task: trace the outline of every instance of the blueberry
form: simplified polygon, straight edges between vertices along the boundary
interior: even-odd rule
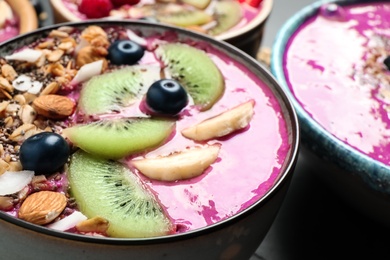
[[[43,132],[32,136],[26,139],[23,143],[20,148],[20,161],[24,170],[29,170],[34,171],[38,174],[50,174],[60,169],[67,161],[70,153],[70,149],[68,144],[64,138],[58,134],[49,132]]]
[[[187,93],[180,83],[172,79],[162,79],[153,83],[149,88],[146,94],[146,103],[153,111],[164,114],[173,115],[177,114],[187,105],[188,101],[188,97]]]
[[[136,63],[143,57],[144,53],[144,48],[142,47],[138,44],[132,41],[128,40],[118,40],[111,44],[111,45],[108,50],[108,58],[111,62],[112,64],[119,65],[132,65]]]
[[[346,16],[345,11],[343,7],[338,5],[334,3],[330,3],[322,6],[321,5],[320,11],[321,15],[330,20],[336,20],[341,21],[345,20]]]
[[[387,56],[384,60],[383,62],[389,71],[390,69],[390,56]]]

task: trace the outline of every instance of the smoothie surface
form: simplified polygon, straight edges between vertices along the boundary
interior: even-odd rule
[[[389,118],[390,92],[390,72],[383,62],[386,57],[390,55],[390,2],[372,2],[363,4],[353,4],[335,7],[335,5],[322,6],[316,14],[305,21],[290,38],[284,54],[284,70],[288,84],[297,100],[306,112],[326,130],[342,141],[372,158],[390,166],[390,122]]]

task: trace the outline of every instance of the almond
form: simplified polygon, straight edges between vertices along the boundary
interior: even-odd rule
[[[61,119],[65,118],[69,116],[74,112],[75,104],[70,98],[64,96],[51,94],[49,95],[43,95],[36,98],[33,102],[33,106],[37,113],[51,119]]]
[[[108,220],[98,216],[96,217],[79,222],[76,226],[77,230],[81,232],[96,232],[105,233],[107,230],[109,226],[109,222]]]
[[[20,208],[18,217],[28,222],[33,223],[38,225],[42,225],[47,224],[51,222],[59,216],[65,208],[67,204],[67,199],[65,195],[61,193],[50,191],[40,191],[32,194],[27,197],[24,201]]]

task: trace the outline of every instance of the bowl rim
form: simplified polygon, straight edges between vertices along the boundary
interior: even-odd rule
[[[342,141],[327,131],[304,110],[304,108],[300,105],[290,89],[284,73],[284,51],[291,37],[300,26],[309,18],[317,14],[321,6],[325,4],[334,3],[341,5],[347,5],[363,3],[367,3],[367,0],[331,0],[319,1],[319,0],[306,6],[297,12],[286,21],[279,30],[272,47],[271,62],[271,72],[276,78],[291,100],[296,110],[300,122],[301,132],[303,143],[315,141],[315,146],[309,148],[318,155],[319,155],[328,162],[333,163],[350,174],[355,174],[359,176],[367,186],[377,192],[390,195],[390,166],[375,160]]]
[[[247,33],[253,30],[266,21],[270,14],[272,10],[274,0],[263,0],[261,3],[261,7],[260,11],[255,18],[250,21],[249,23],[242,27],[236,29],[232,31],[228,31],[219,35],[216,35],[215,38],[219,40],[226,40],[234,38]],[[58,12],[58,10],[61,10],[61,15],[70,22],[82,21],[82,20],[66,8],[62,2],[62,0],[50,0],[51,5],[55,11],[54,13]]]
[[[235,58],[237,62],[244,64],[252,70],[261,71],[262,75],[261,80],[269,82],[268,87],[276,98],[284,114],[289,133],[290,148],[281,171],[280,175],[271,188],[258,200],[250,206],[229,218],[211,225],[177,234],[148,238],[125,238],[95,237],[63,232],[36,225],[30,223],[12,216],[4,212],[0,211],[0,221],[3,220],[20,227],[39,233],[59,238],[90,243],[118,245],[143,245],[160,243],[164,243],[196,237],[200,235],[211,233],[221,229],[244,218],[275,196],[280,189],[289,182],[298,158],[300,135],[298,118],[294,108],[290,100],[280,85],[269,71],[255,59],[236,47],[222,41],[219,41],[209,36],[191,31],[171,26],[160,24],[155,24],[145,21],[123,20],[101,20],[101,19],[78,22],[69,22],[56,24],[40,28],[32,32],[16,37],[4,42],[0,43],[0,50],[14,51],[13,47],[8,50],[5,46],[15,43],[21,44],[24,43],[23,39],[35,40],[34,36],[47,33],[54,29],[61,27],[85,27],[89,25],[116,26],[136,26],[146,28],[150,28],[156,32],[163,31],[172,31],[187,39],[191,38],[197,41],[206,42],[218,50],[225,54]]]

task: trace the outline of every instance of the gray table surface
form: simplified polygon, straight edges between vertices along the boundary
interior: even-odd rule
[[[314,173],[315,169],[305,158],[301,152],[293,177],[292,182],[284,202],[270,230],[254,255],[250,260],[300,260],[311,259],[317,260],[340,259],[390,259],[390,230],[383,226],[368,219],[347,206],[321,182]],[[288,18],[303,7],[313,2],[313,0],[274,0],[274,5],[272,13],[268,21],[262,45],[271,47],[279,29]]]

